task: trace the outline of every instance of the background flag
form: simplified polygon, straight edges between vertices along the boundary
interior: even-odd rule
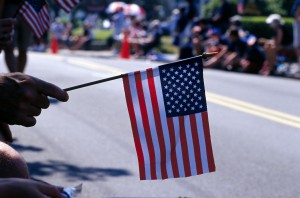
[[[204,88],[202,58],[197,57],[186,60],[161,66],[157,68],[127,74],[123,78],[124,87],[128,109],[130,117],[135,145],[137,153],[141,180],[150,180],[185,177],[211,172],[215,171],[215,167],[210,136],[206,101]]]
[[[76,5],[80,3],[81,0],[55,0],[55,1],[65,12],[69,13]]]
[[[25,21],[38,38],[42,38],[41,37],[50,26],[50,18],[48,10],[48,6],[45,0],[38,0],[40,1],[34,0],[25,0],[22,4],[19,10],[20,15]]]

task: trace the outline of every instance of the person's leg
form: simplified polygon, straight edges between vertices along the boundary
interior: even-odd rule
[[[23,73],[25,69],[27,61],[27,51],[28,47],[32,44],[33,38],[33,34],[26,23],[22,19],[18,18],[18,22],[17,31],[18,35],[17,36],[18,56],[17,61],[17,71]]]
[[[9,46],[7,47],[6,47],[4,51],[5,61],[8,68],[9,72],[17,72],[17,59],[14,53],[14,48],[13,46]]]
[[[270,44],[266,44],[264,49],[266,57],[266,61],[265,61],[261,70],[260,69],[260,74],[265,75],[270,75],[271,73],[275,68],[275,66],[277,58],[277,51],[276,47]]]
[[[18,67],[17,72],[19,72],[23,73],[25,69],[27,61],[27,50],[23,49],[19,49],[18,60]]]

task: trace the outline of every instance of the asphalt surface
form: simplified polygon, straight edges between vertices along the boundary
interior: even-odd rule
[[[217,169],[214,173],[182,179],[173,179],[162,181],[139,181],[138,166],[123,89],[122,81],[118,80],[70,92],[70,99],[68,103],[57,103],[54,99],[50,108],[42,113],[38,119],[38,123],[34,128],[12,127],[15,139],[14,147],[21,152],[27,161],[33,177],[58,185],[71,186],[84,183],[83,198],[114,197],[190,197],[217,198],[264,197],[300,197],[300,129],[300,81],[298,80],[239,74],[210,70],[205,70],[204,74],[208,101],[208,110],[211,129],[212,143]],[[159,65],[159,63],[148,62],[144,61],[96,58],[75,56],[58,56],[30,53],[27,73],[57,84],[63,88],[115,75],[122,73]],[[6,72],[5,68],[1,67],[0,72]]]

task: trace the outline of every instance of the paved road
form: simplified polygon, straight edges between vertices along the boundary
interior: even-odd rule
[[[14,145],[25,157],[28,162],[33,176],[60,185],[75,185],[79,183],[84,183],[84,190],[83,197],[195,197],[208,198],[273,197],[300,197],[300,191],[300,129],[300,82],[295,80],[237,74],[210,70],[205,70],[205,77],[213,147],[217,169],[215,173],[183,179],[160,181],[139,181],[138,166],[121,80],[111,82],[71,92],[69,102],[64,104],[53,101],[53,105],[38,118],[38,124],[32,128],[13,127],[16,140]],[[45,55],[32,53],[29,60],[30,64],[27,73],[58,84],[63,88],[121,73],[159,65],[155,63],[134,60],[128,61],[111,59]],[[6,71],[1,67],[0,72]]]

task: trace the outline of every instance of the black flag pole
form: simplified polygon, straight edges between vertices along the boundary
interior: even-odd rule
[[[99,80],[83,84],[67,88],[64,89],[66,92],[75,90],[86,87],[94,85],[99,84],[106,82],[111,81],[122,78],[125,74],[121,74],[116,76],[115,76]],[[203,53],[202,55],[196,56],[197,57],[200,57],[204,59],[210,58],[216,55],[219,52],[215,52],[211,53]],[[193,58],[183,59],[179,61],[174,62],[166,64],[164,65],[173,64],[177,62],[185,61],[190,59],[195,58],[195,57],[191,57]]]

